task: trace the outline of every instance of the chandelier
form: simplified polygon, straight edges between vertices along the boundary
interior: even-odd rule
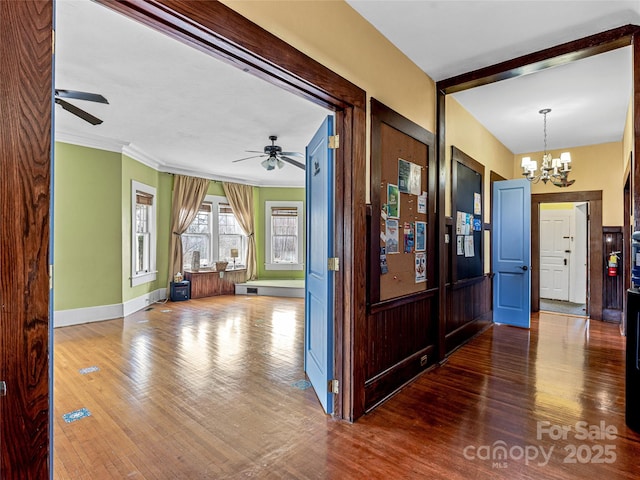
[[[571,156],[569,152],[563,152],[559,158],[552,158],[551,154],[547,152],[547,115],[552,109],[546,108],[539,111],[544,117],[544,151],[540,173],[536,173],[538,168],[537,161],[533,160],[529,157],[523,157],[521,164],[525,178],[533,183],[538,183],[541,179],[545,184],[549,181],[554,185],[558,187],[567,187],[573,184],[576,180],[568,180],[568,176],[571,170]]]

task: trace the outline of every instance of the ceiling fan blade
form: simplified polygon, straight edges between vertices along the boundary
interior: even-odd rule
[[[257,151],[245,150],[246,152],[251,153],[258,153],[265,154],[265,152],[263,151]]]
[[[98,125],[104,122],[102,120],[75,106],[59,98],[55,98],[55,103],[59,104],[65,110],[94,125]]]
[[[303,154],[299,152],[280,152],[281,155],[290,156],[292,156],[304,158],[304,154]]]
[[[78,91],[61,89],[55,89],[55,95],[59,97],[89,101],[107,104],[109,103],[105,97],[99,94]]]
[[[256,155],[239,159],[235,160],[232,161],[232,163],[238,162],[250,159],[255,158],[266,156],[266,155],[262,154],[264,155]]]
[[[285,156],[279,156],[279,157],[282,161],[286,162],[303,170],[306,168],[304,164],[293,159],[289,158]]]

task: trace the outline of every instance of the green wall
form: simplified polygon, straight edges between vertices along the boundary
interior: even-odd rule
[[[267,279],[304,279],[305,275],[304,270],[265,270],[265,205],[266,201],[300,201],[305,202],[305,188],[283,188],[261,187],[254,191],[255,210],[256,216],[256,233],[255,233],[257,248],[258,278],[262,280]],[[303,248],[306,248],[306,242],[305,233],[303,230]]]
[[[55,146],[54,220],[54,311],[120,304],[167,286],[173,175],[159,172],[123,154],[57,142]],[[156,188],[157,252],[157,280],[131,288],[131,183],[132,179]],[[284,188],[254,187],[254,196],[258,273],[259,279],[304,278],[304,271],[266,271],[264,267],[265,207],[265,201],[305,201],[305,188]],[[207,194],[224,196],[222,182],[211,181]]]
[[[122,287],[121,264],[121,223],[119,206],[121,201],[121,154],[61,143],[56,143],[54,152],[55,164],[54,195],[54,224],[53,228],[54,248],[54,310],[63,310],[121,303]]]

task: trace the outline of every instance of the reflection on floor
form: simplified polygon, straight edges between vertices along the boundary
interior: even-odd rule
[[[540,310],[542,311],[562,313],[570,315],[586,316],[586,304],[572,303],[572,302],[556,300],[546,299],[540,298]]]
[[[249,478],[290,479],[538,479],[637,479],[640,437],[624,424],[624,341],[615,325],[570,316],[534,314],[530,330],[497,324],[455,352],[444,364],[426,373],[374,411],[352,425],[323,415],[312,388],[305,388],[302,356],[304,300],[248,296],[225,296],[171,303],[118,320],[55,329],[54,452],[54,479],[232,479]],[[66,424],[61,415],[84,407],[92,414]],[[584,438],[580,429],[590,428],[592,435]],[[99,367],[83,376],[80,369]]]

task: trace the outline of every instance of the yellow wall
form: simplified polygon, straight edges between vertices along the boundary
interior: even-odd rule
[[[512,171],[513,153],[500,142],[465,109],[461,106],[459,102],[450,95],[446,99],[446,151],[447,185],[445,200],[445,211],[447,215],[451,215],[451,146],[454,146],[485,166],[484,185],[484,221],[490,224],[490,171],[492,170],[508,179],[512,177]],[[484,267],[486,272],[490,271],[489,259],[490,245],[490,235],[485,231],[484,244]]]
[[[567,151],[571,153],[572,163],[572,169],[569,178],[576,180],[574,185],[561,189],[549,183],[545,185],[541,182],[532,185],[532,194],[603,190],[603,226],[619,226],[623,224],[623,191],[622,186],[623,164],[621,160],[623,153],[623,142],[615,142],[581,147],[574,147],[549,151],[554,158],[559,157],[562,152]],[[522,175],[521,162],[522,156],[529,156],[539,164],[544,152],[533,152],[514,155],[514,178],[518,178]]]
[[[222,0],[226,5],[366,91],[368,98],[373,97],[431,132],[435,132],[436,99],[434,82],[421,70],[346,3],[342,0],[324,1],[276,1],[268,0],[258,1]],[[369,157],[367,153],[367,183],[369,178]],[[367,152],[369,151],[369,136],[367,132]],[[367,201],[370,194],[367,188]]]
[[[573,210],[574,206],[574,203],[570,202],[562,202],[558,203],[541,203],[540,206],[540,210]]]

